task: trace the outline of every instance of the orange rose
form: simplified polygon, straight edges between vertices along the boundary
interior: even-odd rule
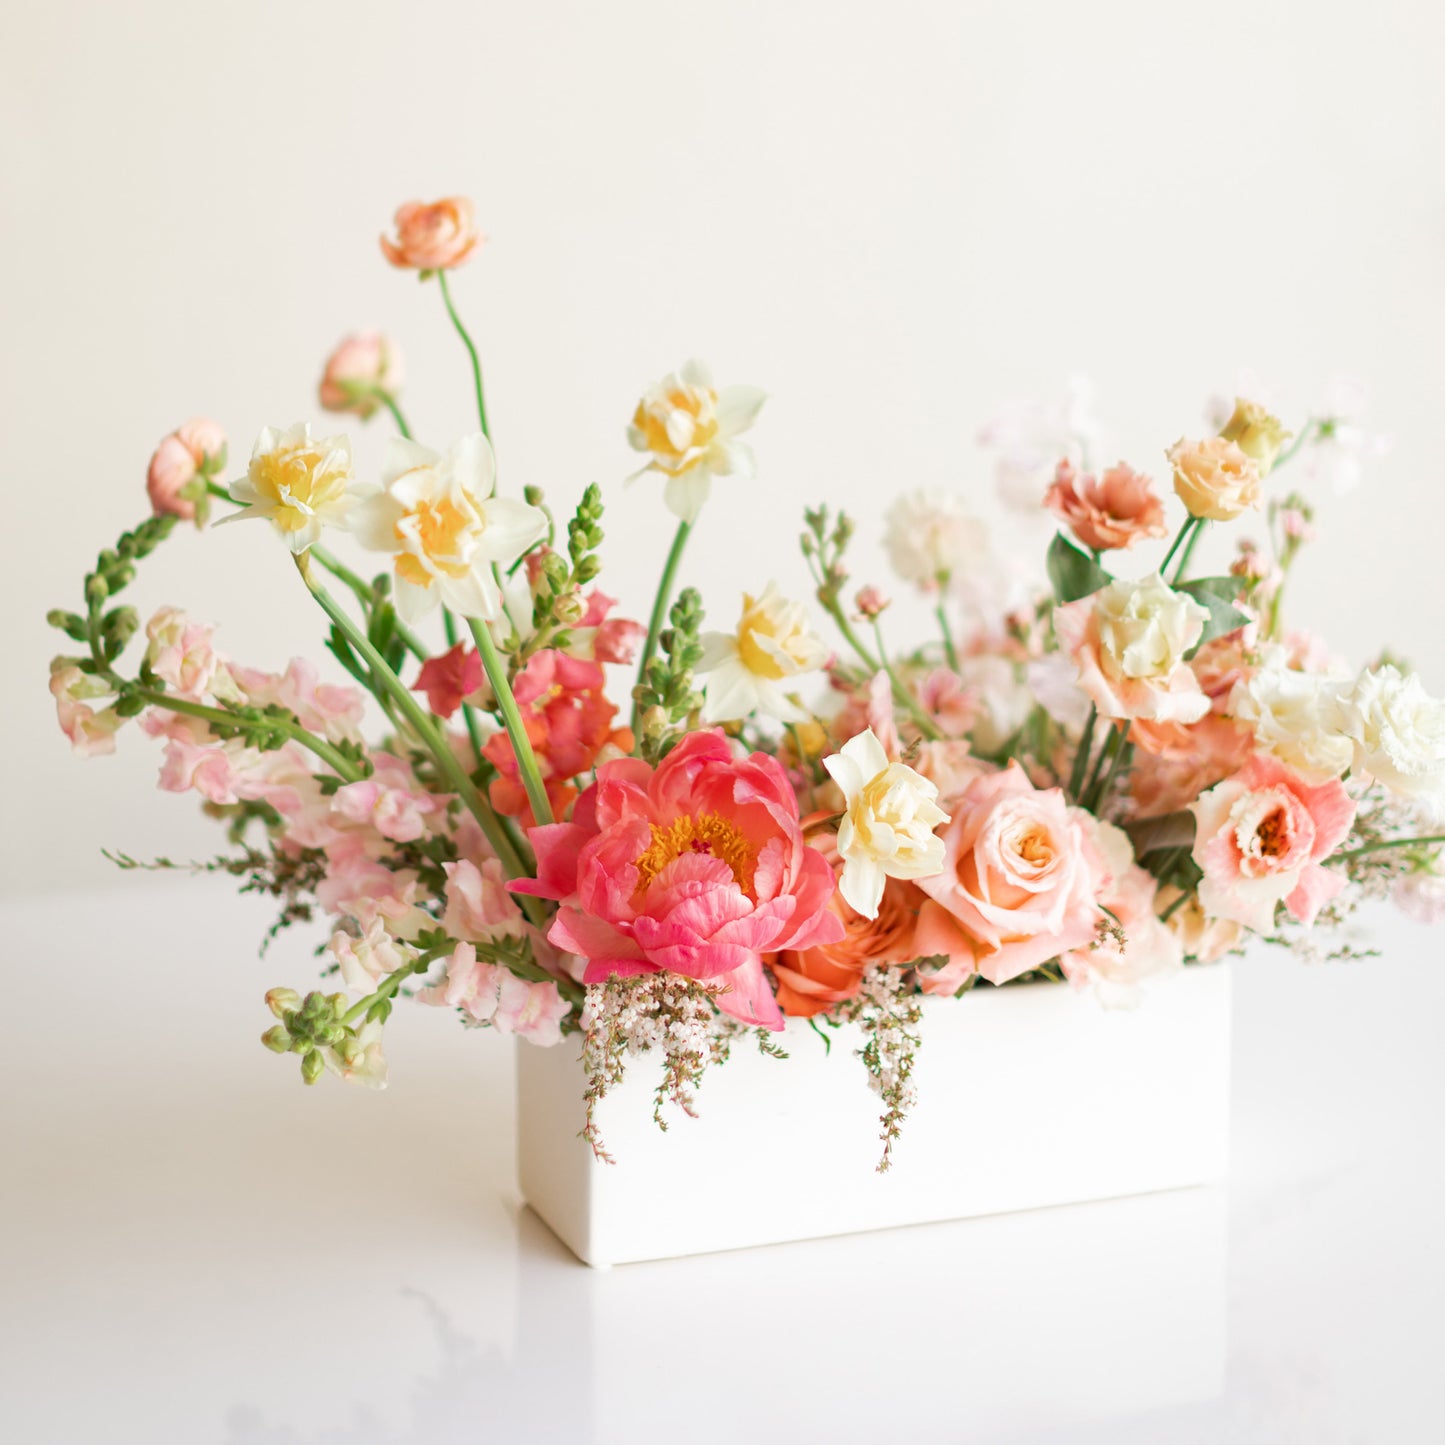
[[[468,260],[484,239],[475,224],[472,203],[466,198],[452,197],[429,204],[410,202],[400,207],[393,217],[398,239],[380,238],[385,257],[396,267],[429,271],[455,268]]]
[[[840,942],[799,950],[786,950],[766,959],[777,980],[776,998],[785,1015],[809,1017],[858,994],[864,973],[870,965],[905,964],[919,956],[913,940],[922,894],[912,883],[890,878],[886,884],[876,918],[870,920],[857,913],[835,892],[828,906],[842,922],[846,933]],[[829,859],[836,873],[839,866],[833,834],[827,833],[809,840]]]

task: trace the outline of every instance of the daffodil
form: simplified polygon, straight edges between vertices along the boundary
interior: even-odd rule
[[[390,441],[380,487],[365,493],[354,508],[349,523],[364,548],[393,555],[397,607],[404,620],[414,621],[441,603],[459,615],[490,621],[501,615],[502,600],[493,569],[506,569],[545,535],[547,524],[544,512],[520,501],[493,496],[496,464],[487,438],[479,432],[466,436],[442,455],[405,438]]]
[[[343,434],[313,440],[309,424],[301,423],[281,431],[267,426],[257,438],[246,476],[233,483],[230,498],[242,505],[242,510],[223,520],[229,522],[257,516],[269,520],[287,542],[291,552],[299,554],[318,541],[325,526],[343,524],[354,497],[350,440]]]
[[[712,477],[727,475],[750,477],[755,473],[752,449],[736,438],[751,427],[767,396],[755,387],[736,385],[716,389],[706,366],[694,358],[650,388],[638,403],[627,437],[635,450],[649,454],[649,462],[635,477],[654,470],[667,477],[664,499],[670,510],[684,522],[694,522],[710,493]]]
[[[742,614],[735,633],[707,632],[700,639],[704,652],[697,671],[708,674],[702,718],[709,722],[739,719],[757,712],[791,724],[805,721],[810,715],[787,696],[790,681],[823,669],[830,652],[810,629],[803,607],[782,597],[771,581],[759,597],[744,594]]]
[[[850,739],[839,752],[823,759],[824,765],[843,795],[845,809],[838,828],[837,850],[843,865],[837,882],[841,896],[855,911],[867,918],[876,918],[887,878],[918,879],[938,875],[945,864],[945,843],[933,831],[951,818],[937,803],[937,786],[902,762],[890,762],[883,747],[870,728]]]

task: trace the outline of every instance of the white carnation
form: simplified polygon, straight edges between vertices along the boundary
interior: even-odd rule
[[[995,567],[987,527],[964,507],[959,497],[940,492],[918,491],[900,496],[886,514],[883,545],[895,573],[928,592],[966,583],[969,573]]]
[[[1405,674],[1391,664],[1363,672],[1343,701],[1343,729],[1354,742],[1354,770],[1370,774],[1390,791],[1416,801],[1435,816],[1445,815],[1445,703],[1429,697],[1416,673]]]
[[[1229,703],[1233,716],[1253,729],[1257,748],[1274,756],[1316,784],[1340,776],[1352,765],[1355,746],[1344,731],[1341,698],[1349,681],[1335,673],[1319,674],[1289,669],[1280,653],[1235,687]]]

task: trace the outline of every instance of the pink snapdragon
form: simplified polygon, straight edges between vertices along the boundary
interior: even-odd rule
[[[1190,806],[1197,822],[1193,858],[1205,875],[1198,892],[1207,915],[1235,920],[1253,931],[1267,933],[1273,928],[1276,906],[1282,902],[1301,923],[1312,924],[1321,907],[1345,886],[1346,874],[1320,865],[1349,836],[1356,806],[1338,779],[1313,787],[1275,758],[1257,754],[1240,772],[1213,787]]]
[[[194,621],[178,608],[162,606],[148,621],[145,629],[148,642],[146,657],[151,669],[176,695],[193,701],[200,700],[218,681],[218,672],[224,688],[224,661],[211,644],[215,626]]]
[[[114,735],[123,721],[113,708],[108,707],[98,711],[89,705],[91,701],[110,694],[107,685],[66,659],[58,658],[52,663],[49,687],[56,704],[58,722],[77,755],[84,757],[108,755],[115,751]]]
[[[441,980],[415,995],[420,1003],[459,1009],[471,1025],[490,1024],[502,1033],[512,1033],[539,1047],[553,1046],[561,1040],[560,1024],[570,1009],[554,983],[521,979],[504,967],[479,958],[473,943],[461,942],[447,960]]]
[[[500,863],[495,859],[487,858],[479,865],[465,859],[443,865],[447,880],[444,889],[445,909],[441,924],[452,937],[475,942],[489,941],[502,934],[516,934],[523,930],[523,914],[508,889]]]
[[[328,947],[348,988],[364,993],[371,993],[383,979],[409,960],[413,955],[388,932],[383,921],[378,917],[372,919],[359,936],[345,930],[338,930],[333,934]]]
[[[301,726],[334,742],[357,741],[364,712],[362,694],[351,686],[320,683],[315,666],[303,658],[293,658],[281,674],[268,673],[262,670],[229,666],[230,675],[243,694],[248,705],[259,707],[278,704],[294,714]]]
[[[397,842],[410,842],[426,836],[432,818],[446,807],[447,798],[430,792],[418,783],[409,765],[394,755],[376,752],[372,755],[373,769],[371,776],[337,789],[332,801],[333,814],[351,824],[373,828],[381,837]]]
[[[359,852],[328,860],[327,876],[316,888],[316,896],[322,907],[331,914],[354,919],[363,931],[379,918],[391,933],[402,939],[414,938],[421,930],[434,926],[435,920],[418,905],[419,888],[417,872],[407,869],[395,871]]]
[[[479,653],[459,641],[447,651],[427,659],[420,668],[411,690],[425,694],[430,709],[437,717],[450,719],[466,701],[475,697],[485,681],[483,664]]]
[[[584,598],[587,610],[574,629],[570,629],[573,642],[570,651],[581,658],[589,656],[598,663],[628,664],[634,661],[646,636],[646,628],[641,622],[625,618],[613,618],[609,614],[616,605],[616,600],[594,587]]]
[[[778,760],[760,752],[736,759],[720,730],[689,733],[655,769],[635,758],[605,762],[577,805],[571,822],[531,829],[539,876],[515,881],[511,890],[554,900],[561,905],[547,937],[555,946],[588,959],[585,981],[666,970],[725,990],[716,998],[720,1008],[746,1022],[780,1029],[783,1018],[763,972],[762,953],[839,941],[843,928],[827,905],[834,890],[833,873],[824,856],[804,843],[795,795]]]

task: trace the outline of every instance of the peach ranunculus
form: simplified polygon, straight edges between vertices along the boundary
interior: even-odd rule
[[[1079,670],[1079,684],[1105,719],[1197,723],[1211,708],[1186,657],[1199,641],[1209,613],[1188,594],[1173,591],[1156,575],[1135,581],[1119,580],[1086,597],[1055,609],[1054,626],[1062,648],[1071,655]]]
[[[1229,522],[1260,503],[1260,469],[1255,460],[1244,452],[1236,442],[1219,437],[1198,441],[1180,440],[1165,453],[1173,469],[1175,490],[1193,518]]]
[[[450,197],[433,203],[409,202],[401,206],[394,215],[395,241],[383,235],[380,241],[383,254],[395,267],[429,272],[456,268],[468,260],[485,239],[476,227],[472,201],[463,197]]]
[[[380,332],[369,331],[345,337],[328,356],[318,388],[319,405],[326,411],[355,414],[364,420],[369,418],[390,398],[395,398],[401,386],[403,368],[400,353]]]
[[[1163,505],[1149,478],[1121,462],[1098,477],[1079,471],[1070,460],[1059,461],[1052,484],[1045,498],[1045,506],[1069,528],[1082,544],[1097,551],[1128,548],[1141,539],[1164,536],[1168,531]]]
[[[835,893],[828,906],[843,924],[844,936],[835,942],[780,952],[766,960],[777,981],[776,999],[786,1016],[810,1017],[856,995],[869,966],[907,965],[920,955],[913,942],[919,910],[925,898],[913,883],[891,878],[886,885],[876,918],[865,918]],[[841,866],[833,834],[819,833],[814,844],[838,871]]]
[[[1197,823],[1193,857],[1204,875],[1198,891],[1201,904],[1209,917],[1234,920],[1256,932],[1267,933],[1273,929],[1276,907],[1282,901],[1297,920],[1311,924],[1322,906],[1341,891],[1346,880],[1343,872],[1322,867],[1323,860],[1338,848],[1351,831],[1356,805],[1337,779],[1313,787],[1277,759],[1263,754],[1254,756],[1241,771],[1203,794],[1191,807]]]
[[[150,460],[147,476],[147,492],[154,512],[158,515],[169,513],[181,519],[203,524],[208,509],[207,482],[224,470],[227,456],[227,439],[219,424],[205,417],[194,417],[163,438]]]
[[[1089,817],[1068,804],[1061,788],[1037,790],[1017,763],[978,779],[952,805],[952,820],[942,831],[945,854],[942,872],[917,883],[929,899],[920,914],[916,944],[920,956],[948,955],[949,963],[921,985],[927,992],[952,993],[974,971],[993,983],[1002,983],[1094,940],[1103,917],[1096,898],[1109,870],[1091,838]]]
[[[537,861],[537,877],[514,880],[511,890],[553,900],[561,905],[547,936],[556,947],[586,959],[585,983],[665,970],[719,989],[718,1008],[745,1022],[779,1029],[784,1021],[764,972],[762,955],[837,942],[845,930],[828,905],[836,886],[826,857],[804,841],[794,792],[781,763],[761,752],[738,759],[720,729],[689,733],[655,769],[639,758],[619,758],[599,766],[596,781],[580,798],[571,821],[529,830]]]

